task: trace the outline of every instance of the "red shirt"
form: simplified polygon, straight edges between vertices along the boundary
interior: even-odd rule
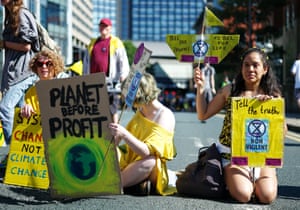
[[[93,48],[91,55],[91,62],[90,71],[91,73],[104,72],[108,77],[109,71],[109,54],[110,40],[111,38],[110,37],[106,39],[101,39],[101,38],[97,40]]]

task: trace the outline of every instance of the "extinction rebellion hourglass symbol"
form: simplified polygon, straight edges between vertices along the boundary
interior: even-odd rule
[[[251,152],[266,152],[268,149],[268,142],[267,127],[268,121],[263,120],[259,120],[255,119],[248,122],[247,131],[246,147],[246,151]]]

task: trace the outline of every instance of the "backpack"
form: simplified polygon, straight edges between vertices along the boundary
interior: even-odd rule
[[[226,189],[222,164],[221,155],[218,150],[215,143],[214,143],[208,147],[203,147],[199,149],[198,160],[186,166],[185,170],[178,178],[176,182],[176,187],[179,194],[184,196],[191,197],[196,197],[212,199],[218,199],[226,197]]]
[[[22,7],[31,13],[34,18],[37,28],[38,32],[38,35],[39,49],[34,49],[35,52],[42,51],[40,50],[46,49],[51,50],[58,54],[61,54],[61,50],[60,48],[54,40],[50,37],[48,32],[36,18],[34,14],[29,10],[25,7]]]
[[[37,27],[40,47],[40,50],[47,49],[51,50],[57,53],[57,54],[61,54],[61,52],[60,48],[54,40],[49,36],[48,32],[40,23],[40,22],[35,19]]]

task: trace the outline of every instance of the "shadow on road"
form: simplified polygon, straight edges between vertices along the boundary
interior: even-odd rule
[[[278,186],[278,197],[284,199],[300,200],[300,187],[298,186]]]
[[[298,143],[285,143],[284,146],[296,147],[300,147],[300,144]]]

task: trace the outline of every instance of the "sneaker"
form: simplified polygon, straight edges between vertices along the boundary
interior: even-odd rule
[[[125,187],[124,190],[124,194],[126,194],[138,196],[146,196],[150,194],[151,190],[151,182],[149,180],[145,180],[140,183],[129,187]]]

